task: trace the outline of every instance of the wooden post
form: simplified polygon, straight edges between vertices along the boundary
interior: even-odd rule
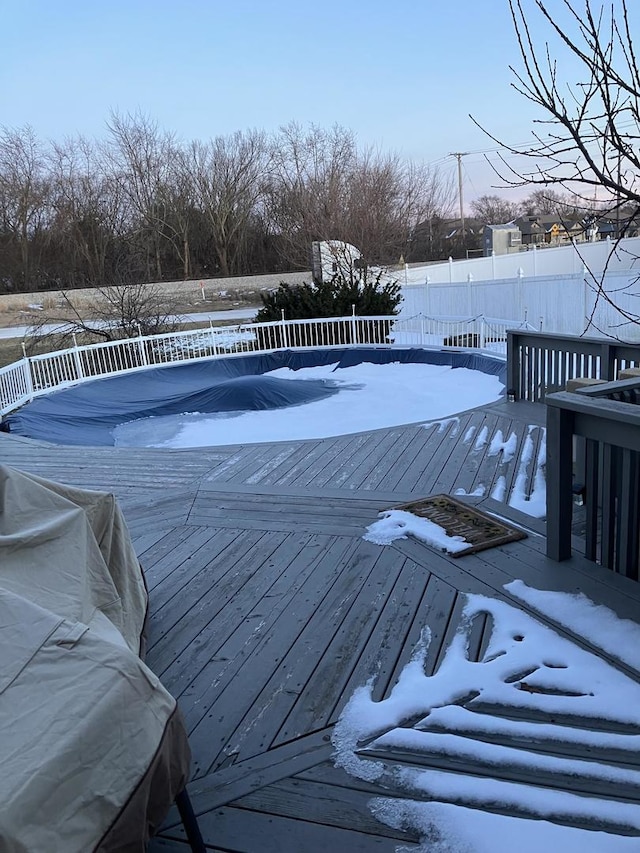
[[[573,497],[572,490],[572,459],[573,413],[557,406],[547,405],[547,494],[546,498],[547,508],[547,557],[557,561],[562,561],[571,558],[572,514]]]
[[[510,401],[516,401],[521,399],[520,376],[520,350],[518,333],[513,331],[507,331],[507,396]]]
[[[600,364],[600,379],[611,381],[615,380],[615,364],[616,360],[615,345],[604,343],[601,345]]]

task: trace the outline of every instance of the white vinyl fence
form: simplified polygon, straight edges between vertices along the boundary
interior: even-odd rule
[[[435,316],[485,313],[489,315],[518,317],[528,321],[533,327],[552,333],[571,335],[589,334],[609,337],[630,342],[640,342],[640,269],[638,273],[623,271],[609,273],[600,280],[586,271],[570,275],[551,275],[530,279],[522,277],[489,281],[473,281],[406,286],[402,288],[403,300],[400,317],[422,313]],[[638,318],[636,323],[628,318]]]
[[[533,278],[541,276],[568,275],[581,274],[585,268],[598,275],[605,270],[612,272],[623,272],[637,269],[640,273],[640,238],[626,238],[614,243],[608,240],[564,246],[537,248],[533,245],[529,250],[507,254],[437,263],[407,268],[405,272],[399,274],[400,284],[432,284],[474,281],[490,281],[500,279]]]
[[[74,347],[64,350],[25,358],[0,370],[0,415],[8,414],[32,399],[56,389],[101,377],[194,360],[236,356],[287,349],[335,348],[365,346],[385,347],[416,346],[461,349],[471,348],[506,358],[507,330],[531,328],[521,322],[483,317],[430,317],[422,315],[400,318],[393,316],[352,317],[286,321],[219,327],[128,339]]]

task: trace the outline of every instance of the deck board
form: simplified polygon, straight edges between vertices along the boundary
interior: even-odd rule
[[[178,699],[189,730],[194,761],[189,791],[209,849],[238,853],[341,850],[361,851],[411,849],[419,840],[409,832],[392,830],[374,819],[367,805],[372,796],[402,794],[348,776],[331,762],[333,728],[347,699],[373,676],[373,699],[387,697],[428,626],[431,638],[426,657],[426,674],[435,673],[458,627],[467,592],[500,598],[535,615],[503,587],[516,577],[537,588],[584,592],[622,617],[639,621],[640,586],[576,557],[560,567],[546,559],[542,524],[508,507],[530,425],[536,427],[526,486],[529,490],[542,439],[540,406],[499,403],[441,421],[327,439],[177,451],[105,448],[57,448],[0,434],[0,458],[8,464],[74,485],[111,490],[121,501],[150,588],[149,664]],[[383,548],[364,541],[361,535],[381,510],[438,491],[472,491],[485,484],[485,496],[471,501],[532,528],[527,539],[456,560],[409,537]],[[183,831],[173,813],[149,853],[186,853]],[[639,674],[543,615],[548,626],[637,680]],[[508,463],[487,451],[497,430],[517,436],[517,452]],[[481,617],[473,622],[468,653],[476,660],[485,648],[491,625]],[[409,765],[439,766],[437,761],[415,752],[392,757]],[[526,781],[570,789],[570,780],[552,775]],[[640,758],[611,752],[601,759],[640,767]],[[490,499],[490,487],[504,475],[505,503]],[[576,757],[575,744],[558,742],[557,754]],[[460,764],[461,773],[490,773],[490,769]],[[487,442],[476,447],[477,436],[487,426]],[[526,774],[513,770],[513,780],[524,781]],[[500,735],[495,741],[510,746],[510,738]]]

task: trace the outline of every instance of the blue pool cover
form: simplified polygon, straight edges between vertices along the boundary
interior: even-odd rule
[[[5,419],[5,424],[12,433],[59,444],[96,446],[114,445],[112,430],[120,424],[141,418],[197,412],[202,414],[279,408],[306,403],[337,393],[337,388],[328,381],[277,379],[263,374],[281,368],[299,369],[336,363],[336,370],[365,362],[377,364],[396,363],[425,363],[477,370],[498,376],[505,385],[506,365],[504,361],[477,354],[417,349],[372,349],[362,348],[277,352],[184,363],[128,373],[84,383],[40,397]]]

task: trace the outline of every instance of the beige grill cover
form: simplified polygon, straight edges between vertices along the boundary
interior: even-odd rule
[[[144,581],[122,517],[113,496],[63,487],[0,465],[0,768],[0,850],[9,853],[47,851],[143,851],[144,843],[186,781],[189,758],[185,731],[177,719],[175,702],[137,655],[147,607]]]
[[[143,578],[124,520],[113,495],[77,489],[37,478],[5,466],[0,466],[0,583],[4,588],[23,596],[58,615],[107,631],[115,627],[131,649],[138,653],[147,605],[147,597]]]

